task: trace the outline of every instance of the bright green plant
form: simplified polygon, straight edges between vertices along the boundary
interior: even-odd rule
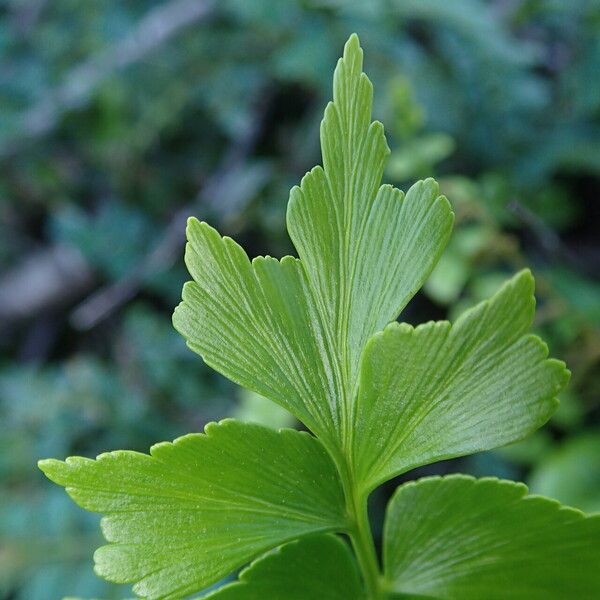
[[[393,322],[433,269],[450,235],[454,215],[434,180],[419,181],[406,194],[380,182],[388,150],[381,123],[371,121],[372,85],[362,70],[362,53],[356,36],[350,37],[334,74],[333,101],[327,106],[321,128],[323,167],[314,167],[292,191],[287,216],[288,230],[300,257],[249,259],[238,244],[197,220],[189,220],[186,262],[194,281],[187,283],[173,319],[176,328],[206,363],[235,382],[280,404],[304,423],[311,433],[226,420],[208,425],[204,432],[154,446],[148,455],[120,450],[91,459],[44,460],[39,465],[49,478],[63,486],[80,507],[103,514],[102,530],[109,543],[95,553],[96,572],[110,581],[132,584],[139,597],[174,600],[202,590],[255,559],[238,580],[211,593],[214,600],[428,598],[466,600],[600,598],[600,516],[588,516],[543,497],[528,496],[524,484],[459,475],[427,478],[400,486],[387,507],[381,568],[367,516],[367,496],[377,486],[420,465],[497,447],[523,438],[550,419],[569,374],[563,363],[548,358],[546,345],[528,332],[534,312],[533,278],[527,270],[516,275],[491,298],[468,311],[454,323],[432,322],[416,327]]]

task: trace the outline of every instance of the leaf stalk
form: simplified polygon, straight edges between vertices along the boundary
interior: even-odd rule
[[[367,495],[360,491],[354,480],[351,470],[346,459],[343,455],[337,454],[335,461],[342,481],[350,527],[348,533],[350,540],[360,568],[368,600],[383,600],[382,578],[368,514]]]

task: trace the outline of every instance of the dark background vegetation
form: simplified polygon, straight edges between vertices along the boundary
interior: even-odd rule
[[[292,251],[283,225],[288,191],[319,160],[318,125],[330,93],[332,70],[348,35],[356,30],[366,51],[366,68],[375,85],[375,116],[385,123],[392,152],[386,179],[404,188],[420,177],[435,174],[458,215],[454,236],[438,269],[401,318],[411,322],[455,316],[496,289],[503,279],[528,264],[537,278],[538,313],[535,328],[548,342],[552,354],[567,361],[574,375],[557,414],[546,428],[513,447],[419,470],[418,475],[456,470],[527,480],[532,488],[587,511],[600,510],[600,241],[598,236],[600,177],[600,2],[589,0],[377,0],[352,2],[341,0],[171,0],[153,1],[3,0],[0,9],[0,597],[13,600],[53,600],[66,596],[122,598],[129,589],[100,582],[92,573],[92,552],[100,540],[95,516],[84,513],[35,469],[36,459],[127,448],[145,451],[154,442],[201,430],[207,421],[233,415],[274,425],[293,424],[288,416],[209,371],[174,332],[169,319],[186,276],[182,260],[185,217],[196,214],[244,244],[250,254],[282,255]],[[379,524],[391,484],[373,497],[373,520]]]

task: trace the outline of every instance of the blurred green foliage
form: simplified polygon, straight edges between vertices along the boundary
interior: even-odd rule
[[[348,33],[357,30],[368,53],[368,70],[377,88],[375,114],[386,123],[392,152],[387,179],[403,187],[422,176],[435,175],[456,209],[455,233],[438,268],[402,317],[410,322],[454,316],[493,292],[506,275],[529,264],[537,278],[538,328],[556,356],[566,360],[574,375],[559,411],[548,427],[516,446],[462,460],[460,471],[524,478],[533,489],[588,511],[600,510],[600,244],[597,237],[600,176],[600,8],[598,0],[454,0],[282,0],[222,0],[105,1],[91,4],[62,0],[7,0],[0,5],[0,487],[0,597],[13,600],[52,600],[65,596],[124,598],[128,588],[105,584],[93,575],[91,553],[98,540],[97,520],[79,510],[36,471],[35,460],[46,456],[90,455],[116,448],[147,449],[152,443],[202,428],[207,421],[229,415],[279,426],[294,422],[259,398],[247,396],[202,365],[173,330],[169,319],[185,277],[182,261],[184,217],[195,213],[241,241],[254,254],[282,255],[292,250],[283,228],[288,190],[318,159],[318,129],[323,104],[330,98],[329,75]],[[374,497],[374,512],[384,500]]]

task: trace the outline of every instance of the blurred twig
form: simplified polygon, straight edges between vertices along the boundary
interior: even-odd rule
[[[125,276],[114,283],[97,291],[75,308],[70,317],[71,324],[76,328],[82,330],[90,329],[109,316],[114,310],[134,297],[146,278],[152,274],[163,271],[172,266],[182,247],[185,235],[185,224],[190,212],[190,207],[186,206],[175,214],[167,226],[157,246],[145,257],[143,261]]]
[[[513,200],[508,204],[508,208],[534,236],[541,249],[548,259],[552,261],[560,260],[574,270],[587,275],[592,275],[586,267],[568,247],[563,242],[557,234],[536,214],[517,200]]]
[[[42,14],[47,5],[49,0],[30,0],[27,2],[20,2],[15,4],[12,8],[12,22],[21,36],[26,37],[32,32],[39,21]]]
[[[0,322],[5,324],[9,322],[33,317],[50,308],[72,301],[88,291],[93,284],[94,277],[91,269],[79,251],[67,246],[58,245],[35,251],[30,254],[12,269],[0,277]]]
[[[66,76],[63,83],[34,106],[22,114],[18,138],[13,138],[0,147],[0,156],[14,153],[18,150],[21,142],[34,139],[44,135],[53,129],[64,114],[85,104],[99,85],[115,73],[142,59],[155,49],[169,40],[181,30],[205,18],[212,12],[215,0],[171,0],[149,10],[128,35],[118,42],[71,70]]]
[[[573,256],[569,256],[569,251],[563,245],[558,235],[537,215],[531,210],[516,200],[512,200],[508,205],[508,209],[534,234],[536,239],[540,245],[547,254],[555,256],[559,254],[566,256],[573,260]]]

